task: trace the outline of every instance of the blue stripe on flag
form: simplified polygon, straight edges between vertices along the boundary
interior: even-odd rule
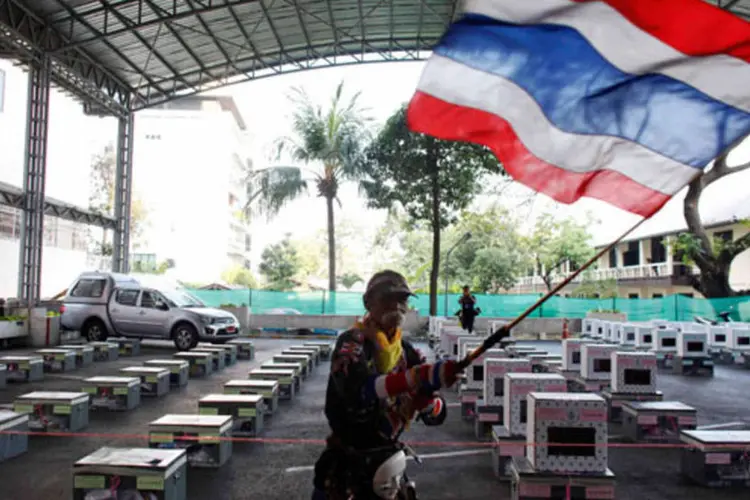
[[[633,141],[664,156],[694,167],[702,168],[734,142],[750,133],[750,114],[716,100],[684,83],[660,74],[638,76],[622,72],[599,54],[580,33],[571,28],[557,25],[532,25],[522,26],[501,22],[482,15],[468,14],[450,28],[433,51],[468,66],[512,81],[532,96],[553,125],[566,132],[587,135],[609,135]],[[461,82],[451,82],[446,84],[461,86]]]

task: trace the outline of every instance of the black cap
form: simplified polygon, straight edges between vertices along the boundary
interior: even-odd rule
[[[405,277],[395,271],[389,270],[385,270],[374,274],[367,284],[366,290],[364,296],[365,302],[375,295],[395,295],[414,296]]]

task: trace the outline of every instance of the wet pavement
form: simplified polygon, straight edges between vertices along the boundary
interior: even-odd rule
[[[223,383],[231,379],[247,377],[247,372],[269,359],[284,346],[301,342],[297,340],[256,339],[256,360],[242,361],[205,379],[191,379],[188,386],[158,399],[144,398],[139,409],[124,413],[92,412],[89,428],[74,437],[32,436],[27,454],[0,464],[0,500],[25,500],[49,498],[72,498],[71,468],[74,461],[103,446],[147,446],[147,424],[167,413],[197,414],[197,400],[206,394],[222,392]],[[293,402],[281,402],[278,413],[266,422],[264,436],[269,442],[234,443],[232,459],[219,470],[190,469],[188,475],[188,498],[192,500],[268,499],[305,500],[310,498],[313,465],[322,448],[320,444],[303,441],[324,439],[328,429],[322,412],[328,366],[324,361],[303,384],[302,391]],[[425,458],[423,465],[409,464],[409,475],[416,481],[421,499],[510,499],[509,486],[497,481],[492,472],[489,449],[476,442],[472,425],[460,419],[458,408],[452,405],[444,426],[429,428],[416,424],[404,435]],[[679,450],[632,448],[610,449],[610,467],[617,476],[617,498],[646,500],[699,499],[748,499],[750,493],[708,490],[686,484],[679,475]],[[658,384],[667,400],[679,400],[698,409],[699,426],[741,421],[750,427],[750,370],[737,367],[717,367],[714,379],[700,379],[661,374]],[[95,375],[115,375],[121,367],[142,364],[146,359],[171,358],[172,350],[165,343],[165,347],[143,347],[140,356],[102,363],[57,376],[48,373],[43,383],[11,384],[0,391],[0,404],[12,402],[14,396],[36,390],[81,390],[81,379]],[[540,342],[542,349],[559,353],[559,344]],[[449,403],[457,400],[456,392],[447,393]]]

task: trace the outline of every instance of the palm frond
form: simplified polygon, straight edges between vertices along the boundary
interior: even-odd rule
[[[255,172],[252,180],[249,184],[251,188],[245,210],[252,210],[254,206],[257,213],[266,215],[269,219],[278,214],[280,210],[290,202],[298,198],[307,192],[309,182],[302,177],[302,169],[295,167],[273,167]]]

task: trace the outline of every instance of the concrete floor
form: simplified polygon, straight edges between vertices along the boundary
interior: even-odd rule
[[[24,500],[48,498],[71,498],[71,466],[73,462],[102,446],[147,446],[146,435],[149,422],[167,413],[197,413],[197,398],[203,395],[222,391],[223,382],[235,378],[246,378],[248,370],[267,360],[282,347],[299,341],[260,339],[256,341],[257,356],[254,362],[242,361],[204,380],[192,378],[187,387],[158,400],[144,399],[139,409],[126,413],[91,412],[91,425],[78,437],[31,437],[28,454],[0,464],[0,500]],[[295,401],[282,403],[277,414],[266,422],[265,443],[235,443],[232,459],[219,470],[191,469],[188,475],[188,498],[197,500],[264,499],[305,500],[310,497],[312,467],[322,447],[317,443],[282,442],[286,440],[322,440],[328,433],[322,410],[328,366],[322,363],[312,377],[305,382],[301,393]],[[417,483],[421,498],[436,500],[510,499],[508,486],[496,481],[492,474],[489,450],[476,442],[471,425],[461,420],[456,407],[450,407],[448,420],[442,427],[428,428],[416,423],[405,436],[425,458],[423,465],[410,464],[410,475]],[[711,491],[685,484],[679,474],[679,450],[629,449],[610,450],[610,467],[618,477],[617,498],[653,500],[692,499],[748,499],[748,492]],[[742,421],[750,427],[750,399],[746,396],[750,382],[750,371],[739,368],[718,367],[714,379],[693,379],[664,375],[659,378],[659,386],[668,400],[680,400],[698,408],[700,425]],[[61,376],[47,375],[43,383],[11,384],[0,392],[0,403],[11,403],[15,395],[38,390],[80,390],[82,379],[95,374],[116,374],[120,367],[141,364],[144,360],[171,356],[171,349],[165,347],[143,347],[141,356],[102,363]],[[559,351],[559,344],[541,343],[547,351]],[[444,454],[459,451],[471,454],[448,457]],[[452,390],[448,395],[449,402],[457,399]]]

